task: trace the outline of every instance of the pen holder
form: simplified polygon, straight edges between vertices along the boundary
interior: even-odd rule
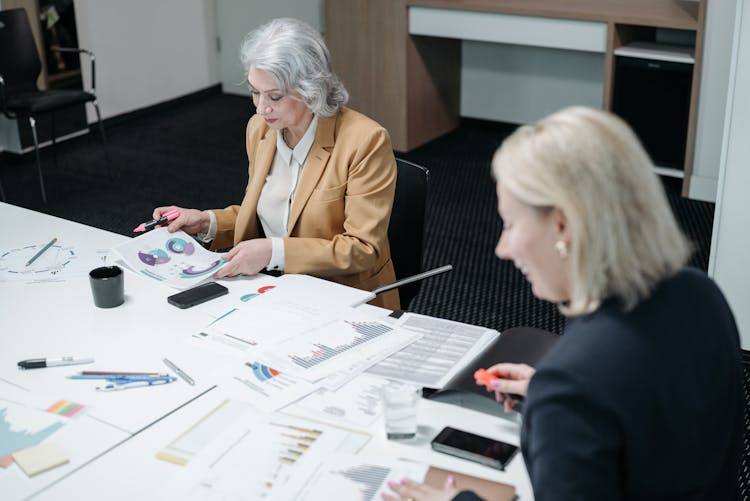
[[[124,301],[124,277],[123,270],[117,266],[108,266],[94,269],[89,272],[89,277],[94,303],[97,307],[104,308],[110,308],[120,306]]]

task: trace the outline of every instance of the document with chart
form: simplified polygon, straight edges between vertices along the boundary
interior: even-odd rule
[[[288,405],[317,390],[319,386],[306,381],[299,377],[273,367],[254,359],[241,363],[228,364],[215,376],[219,384],[219,391],[223,393],[229,398],[251,403],[255,408],[265,412],[272,412]]]
[[[268,362],[311,381],[315,381],[357,364],[360,360],[374,354],[387,352],[387,347],[402,344],[404,332],[365,312],[351,308],[341,312],[338,318],[316,326],[287,340],[262,351],[260,357]]]
[[[154,280],[159,281],[178,289],[186,289],[198,284],[220,269],[227,261],[223,259],[222,254],[206,250],[188,234],[182,231],[170,233],[164,226],[143,234],[113,248],[116,255],[120,257],[124,264],[135,272]]]
[[[245,356],[286,340],[308,330],[314,326],[327,322],[338,317],[341,306],[333,307],[327,304],[320,306],[312,294],[308,299],[298,297],[294,294],[290,295],[285,287],[286,283],[278,279],[272,290],[265,291],[219,318],[192,336],[196,343],[214,350],[236,356]]]
[[[381,393],[381,388],[394,383],[388,380],[366,374],[361,374],[336,390],[321,388],[295,403],[284,408],[284,413],[311,418],[344,426],[366,429],[374,425],[382,414]]]
[[[180,437],[170,448],[180,450],[187,444],[192,451],[185,468],[164,485],[160,493],[162,499],[192,501],[224,499],[241,500],[276,499],[275,493],[292,481],[308,462],[316,464],[334,452],[356,453],[370,440],[368,435],[288,416],[261,413],[249,406],[231,402],[207,416]]]
[[[95,249],[76,245],[69,241],[54,239],[54,242],[36,242],[5,249],[0,249],[0,284],[65,282],[72,277],[85,275],[92,269],[104,265],[107,257],[108,249]]]
[[[311,501],[323,499],[332,499],[374,501],[381,500],[383,492],[394,496],[393,491],[388,488],[387,482],[399,482],[405,478],[423,480],[430,466],[424,464],[384,457],[378,458],[363,457],[349,454],[335,454],[314,465],[307,464],[305,469],[297,474],[298,478],[305,478],[289,484],[279,494],[279,499],[293,499],[299,501]]]

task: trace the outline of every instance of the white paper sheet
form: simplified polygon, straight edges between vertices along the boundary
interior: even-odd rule
[[[287,485],[279,494],[278,499],[293,499],[297,501],[309,501],[325,499],[339,499],[369,501],[382,500],[382,493],[395,494],[387,487],[387,482],[398,482],[407,477],[421,482],[424,478],[430,466],[424,464],[388,458],[366,458],[349,454],[333,454],[313,467],[307,466],[304,471],[297,472],[297,477],[307,477],[298,489],[297,482]]]
[[[362,374],[350,381],[345,385],[334,391],[324,388],[320,389],[299,401],[284,408],[283,412],[300,416],[305,416],[344,426],[351,426],[364,429],[370,428],[382,414],[380,390],[382,387],[392,383],[385,379],[366,374]]]
[[[307,463],[317,463],[335,451],[352,453],[357,451],[370,439],[369,435],[349,432],[341,429],[288,416],[263,414],[249,407],[223,430],[216,430],[215,439],[192,458],[186,467],[163,486],[160,492],[162,499],[190,501],[225,499],[243,500],[274,499],[274,492],[286,486]]]
[[[30,264],[26,265],[48,242],[41,242],[0,250],[0,284],[7,284],[22,283],[26,284],[39,283],[64,282],[73,277],[84,275],[94,268],[105,265],[108,249],[96,249],[75,245],[71,242],[60,239],[46,250]]]
[[[181,231],[171,233],[163,226],[143,234],[113,248],[113,250],[126,266],[145,277],[162,282],[177,289],[186,289],[194,286],[210,277],[217,271],[226,264],[221,253],[212,252],[205,249],[196,241],[186,233]]]
[[[262,358],[267,361],[311,381],[315,381],[352,366],[364,358],[386,352],[388,347],[400,344],[403,339],[402,333],[365,312],[354,309],[349,309],[330,321],[316,326],[295,336],[262,351]]]
[[[277,370],[257,360],[251,360],[244,363],[228,364],[221,372],[216,374],[215,379],[219,385],[219,390],[230,398],[250,403],[256,408],[265,412],[272,412],[288,405],[317,390],[319,386],[308,382],[285,372]]]
[[[409,313],[400,318],[399,328],[423,334],[422,338],[367,370],[367,373],[391,379],[397,379],[433,388],[442,388],[453,375],[478,354],[500,334],[496,331],[473,325]]]

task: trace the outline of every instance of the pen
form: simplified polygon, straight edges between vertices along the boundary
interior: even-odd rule
[[[54,238],[49,242],[41,249],[30,259],[27,262],[25,266],[27,267],[32,264],[32,263],[52,246],[57,240],[57,238]]]
[[[165,376],[169,375],[165,373],[147,372],[132,372],[110,371],[82,371],[78,373],[81,375],[111,376],[115,377],[122,376],[150,376],[154,377],[161,376]]]
[[[133,232],[142,232],[149,231],[161,224],[163,224],[173,220],[180,216],[180,212],[175,209],[170,211],[163,214],[161,218],[157,220],[151,220],[147,222],[142,223],[133,230]]]
[[[163,358],[163,362],[179,376],[189,384],[194,386],[195,381],[188,375],[182,370],[172,362],[166,358]]]
[[[169,374],[144,375],[119,375],[115,374],[107,375],[75,374],[67,377],[70,379],[78,380],[95,379],[102,379],[114,382],[115,381],[134,381],[151,380],[169,377]]]
[[[163,378],[157,378],[149,380],[145,380],[122,383],[110,383],[102,387],[97,387],[96,390],[109,392],[113,391],[117,391],[135,388],[167,384],[174,382],[177,378],[170,376]]]
[[[28,359],[18,362],[19,368],[24,369],[42,368],[49,367],[81,364],[94,363],[94,357],[87,357],[83,358],[79,357],[65,356],[66,357],[54,358]]]

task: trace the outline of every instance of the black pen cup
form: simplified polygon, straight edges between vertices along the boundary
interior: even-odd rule
[[[120,306],[124,301],[124,274],[122,269],[117,266],[107,266],[94,269],[89,272],[89,279],[95,306],[102,308],[110,308]]]

